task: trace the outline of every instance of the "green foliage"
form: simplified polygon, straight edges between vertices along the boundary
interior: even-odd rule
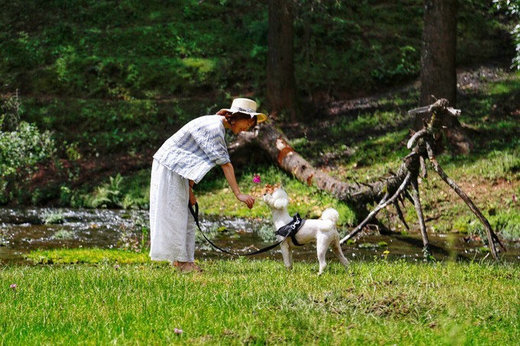
[[[92,192],[88,193],[79,191],[73,193],[67,188],[62,189],[63,198],[70,198],[71,204],[74,199],[74,207],[103,208],[121,208],[125,209],[148,208],[149,202],[149,188],[150,170],[146,169],[138,172],[135,175],[124,177],[119,173],[114,176],[108,178],[108,182],[105,182],[93,188]]]
[[[274,243],[276,240],[276,234],[274,231],[274,226],[272,225],[264,224],[256,230],[257,233],[261,239],[265,242],[270,243]]]
[[[73,239],[74,237],[74,232],[69,230],[63,229],[61,229],[56,232],[55,232],[51,238],[54,239],[59,239],[64,240]]]
[[[66,157],[71,161],[75,161],[80,160],[82,156],[78,148],[78,142],[76,142],[69,144],[65,141],[63,144],[66,149],[65,148]]]
[[[28,174],[35,171],[35,164],[51,157],[55,149],[53,139],[48,131],[41,133],[35,125],[22,121],[18,126],[17,131],[7,132],[2,131],[0,134],[0,171],[3,177],[7,178],[18,176],[20,172]]]
[[[9,99],[3,104],[2,111],[8,111],[0,116],[0,203],[5,203],[18,195],[17,190],[21,189],[27,182],[31,174],[37,171],[37,164],[51,158],[55,151],[55,146],[54,141],[49,131],[40,132],[36,125],[23,121],[17,122],[20,117],[20,110],[18,97],[14,96],[15,100]],[[5,121],[6,129],[2,129]]]
[[[486,216],[493,229],[506,239],[511,240],[515,240],[520,238],[520,214],[514,206],[511,208],[505,208],[502,206],[499,208],[489,210]],[[467,223],[467,232],[473,234],[479,234],[484,240],[486,236],[486,231],[484,227],[478,219],[473,219]]]
[[[513,39],[514,37],[516,54],[512,61],[514,66],[518,69],[520,69],[520,14],[520,2],[517,0],[493,0],[494,5],[497,11],[501,12],[506,13],[512,17],[515,23],[514,27],[512,28],[511,33]]]
[[[169,3],[154,1],[139,5],[132,3],[113,5],[112,1],[84,1],[82,5],[64,4],[59,1],[40,4],[30,2],[24,6],[24,12],[40,24],[34,28],[28,23],[21,28],[16,25],[7,25],[7,20],[0,23],[5,32],[0,48],[5,54],[6,58],[0,70],[20,72],[22,78],[15,78],[10,74],[10,87],[23,86],[25,90],[45,89],[47,93],[128,99],[142,96],[147,92],[156,90],[162,94],[189,93],[208,88],[216,88],[235,79],[237,71],[231,68],[228,59],[243,59],[256,44],[248,37],[250,25],[257,25],[255,17],[260,6],[253,2],[233,2],[232,6],[242,14],[243,21],[238,25],[229,19],[226,9],[211,4],[188,1]],[[6,19],[19,13],[19,5],[15,2],[4,6],[4,14]],[[230,42],[241,42],[242,49],[232,52]],[[7,39],[12,32],[19,33],[17,40]],[[39,63],[44,68],[35,68]],[[29,82],[24,86],[21,82]]]
[[[5,4],[0,19],[0,48],[4,58],[0,63],[0,71],[7,82],[0,87],[48,94],[128,100],[154,94],[162,97],[180,94],[191,97],[208,90],[223,97],[226,91],[255,90],[261,96],[265,85],[268,23],[268,10],[265,2],[231,0],[218,3],[207,1],[200,2],[188,0],[169,2],[154,0],[139,4],[128,1],[121,2],[84,0],[73,4],[63,1],[44,2],[30,1],[12,1]],[[418,72],[423,5],[421,0],[409,0],[398,2],[379,2],[297,1],[295,13],[295,63],[297,84],[302,92],[325,91],[333,96],[340,91],[374,90],[383,85],[415,78]],[[489,3],[483,0],[463,2],[459,13],[461,25],[458,60],[468,61],[477,56],[481,59],[501,55],[503,46],[495,38],[504,28],[489,13]]]
[[[61,224],[65,221],[64,220],[63,214],[59,213],[45,213],[43,216],[45,225],[46,224]]]
[[[206,108],[213,108],[208,104],[210,100],[197,103],[184,99],[174,99],[162,102],[149,99],[115,100],[89,99],[56,99],[43,104],[37,99],[28,98],[23,100],[26,112],[25,117],[30,121],[39,123],[42,128],[53,129],[57,142],[64,142],[62,155],[72,160],[91,155],[104,155],[116,152],[126,155],[126,153],[138,153],[146,149],[159,146],[178,127],[195,117],[206,113]]]
[[[125,177],[121,185],[122,194],[123,194],[122,206],[124,209],[139,208],[144,209],[148,209],[149,205],[150,181],[150,169],[144,169],[131,176]]]
[[[20,122],[20,116],[23,111],[22,105],[17,90],[14,95],[9,97],[2,102],[0,109],[1,110],[0,117],[0,131],[10,132],[16,130]]]
[[[404,79],[405,80],[411,76],[418,75],[420,67],[419,62],[420,62],[419,49],[412,46],[408,46],[400,47],[398,59],[396,62],[392,62],[392,65],[388,66],[388,62],[384,60],[385,56],[381,55],[381,47],[375,46],[379,48],[375,50],[376,54],[376,57],[380,62],[379,66],[373,70],[372,69],[371,76],[375,79],[384,82],[392,81],[393,82],[398,82]]]
[[[114,177],[109,177],[109,182],[97,187],[94,193],[91,197],[91,200],[86,203],[91,207],[96,208],[114,208],[122,206],[122,200],[120,188],[123,178],[119,173]]]

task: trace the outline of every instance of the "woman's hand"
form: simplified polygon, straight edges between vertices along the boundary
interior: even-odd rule
[[[239,194],[235,197],[239,200],[247,205],[250,210],[253,207],[255,200],[252,196],[245,194]]]

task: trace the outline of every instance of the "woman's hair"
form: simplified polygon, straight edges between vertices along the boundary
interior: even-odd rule
[[[234,113],[227,112],[224,116],[228,121],[231,125],[232,124],[240,120],[245,119],[245,120],[254,119],[254,125],[252,126],[256,126],[257,122],[257,117],[255,116],[252,117],[248,114],[238,112]]]

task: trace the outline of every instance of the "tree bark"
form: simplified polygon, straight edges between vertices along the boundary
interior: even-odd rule
[[[424,0],[424,10],[423,46],[421,57],[421,89],[420,102],[421,106],[432,104],[435,100],[432,96],[439,99],[444,98],[454,107],[456,103],[457,86],[456,67],[456,60],[457,0]],[[450,119],[451,124],[447,124],[444,134],[456,152],[466,154],[472,150],[472,144],[464,128],[456,118]],[[418,114],[415,119],[414,129],[421,129],[424,123],[430,120]],[[441,144],[440,140],[437,144]]]
[[[294,69],[294,54],[293,50],[294,36],[293,19],[294,5],[292,0],[269,0],[269,5],[268,9],[269,13],[267,77],[267,92],[266,92],[268,107],[271,111],[270,114],[275,117],[283,113],[288,113],[289,117],[292,122],[296,122],[296,95]]]
[[[432,94],[438,99],[443,98],[447,99],[454,108],[456,104],[456,34],[457,24],[456,20],[457,10],[457,0],[425,0],[424,5],[424,14],[423,45],[421,57],[421,88],[420,105],[423,106],[431,104],[435,101],[431,97]]]

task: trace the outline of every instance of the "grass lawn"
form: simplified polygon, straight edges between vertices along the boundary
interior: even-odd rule
[[[336,262],[332,262],[323,276],[317,277],[317,263],[296,263],[293,272],[287,272],[279,260],[230,260],[202,261],[204,274],[179,274],[164,264],[139,263],[118,265],[113,262],[90,264],[23,266],[11,265],[0,267],[0,344],[107,344],[111,343],[152,344],[244,344],[277,344],[282,343],[303,344],[516,344],[520,339],[520,272],[516,266],[472,263],[411,263],[396,261],[353,262],[348,273]]]

